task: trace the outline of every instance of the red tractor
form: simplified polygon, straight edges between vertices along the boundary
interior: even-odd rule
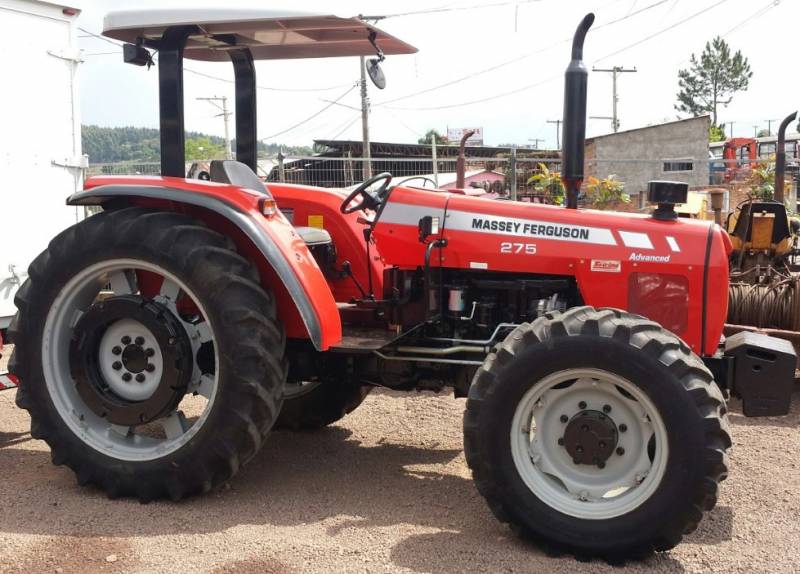
[[[31,435],[49,443],[53,462],[71,467],[80,484],[93,484],[113,496],[176,500],[215,489],[254,457],[272,428],[313,429],[332,423],[357,407],[374,385],[403,390],[453,388],[456,397],[467,397],[464,430],[465,455],[478,489],[498,519],[554,550],[619,560],[673,547],[714,507],[731,445],[725,398],[730,391],[743,396],[746,414],[782,414],[788,410],[795,356],[770,338],[747,335],[721,343],[727,304],[729,239],[714,223],[677,219],[672,206],[686,200],[685,184],[653,182],[649,197],[660,206],[650,216],[575,209],[583,175],[587,72],[582,60],[583,41],[594,17],[587,16],[577,30],[566,75],[563,170],[568,208],[487,199],[392,185],[392,174],[377,174],[346,196],[331,190],[260,181],[256,174],[256,85],[254,59],[379,55],[369,63],[374,76],[383,54],[413,53],[412,47],[357,19],[225,9],[111,13],[105,20],[105,35],[125,42],[125,61],[141,65],[152,63],[151,50],[159,51],[161,177],[95,177],[67,204],[99,206],[103,211],[60,233],[30,267],[30,277],[17,294],[18,311],[10,330],[15,349],[9,370],[20,380],[16,403],[31,413]],[[236,91],[236,161],[212,161],[209,181],[185,179],[182,59],[233,61]]]

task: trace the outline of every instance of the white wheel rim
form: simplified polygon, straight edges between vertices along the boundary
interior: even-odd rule
[[[650,498],[661,483],[668,461],[668,442],[666,428],[658,411],[647,395],[627,379],[600,369],[571,369],[554,373],[537,382],[521,399],[513,417],[510,435],[512,457],[519,475],[527,487],[542,501],[559,512],[582,519],[603,520],[627,514]],[[604,406],[611,407],[608,416],[619,430],[617,446],[623,449],[622,454],[613,453],[602,468],[592,465],[574,463],[567,449],[557,442],[563,435],[567,423],[561,421],[564,414],[570,421],[579,411],[602,411]],[[652,458],[648,452],[648,443],[656,442]]]
[[[62,420],[85,444],[107,456],[124,461],[145,461],[161,458],[181,448],[202,428],[213,406],[218,387],[219,367],[218,349],[214,344],[214,374],[203,374],[196,359],[200,347],[207,342],[213,343],[213,328],[204,309],[192,291],[172,273],[152,263],[133,259],[114,259],[89,266],[71,278],[54,300],[46,318],[42,340],[42,368],[49,395]],[[166,306],[184,327],[191,343],[194,360],[194,368],[187,394],[199,396],[207,402],[194,420],[188,420],[183,411],[185,400],[171,413],[143,427],[129,427],[112,424],[89,409],[80,396],[70,375],[69,349],[72,330],[84,312],[97,298],[101,291],[110,291],[112,295],[136,294],[138,290],[133,269],[157,274],[163,278],[161,290],[154,300]],[[206,321],[197,323],[183,319],[177,310],[176,302],[181,294],[188,295]],[[103,337],[98,349],[100,369],[105,378],[108,368],[101,356],[117,335],[114,331],[107,340]],[[133,320],[127,327],[146,339],[153,334],[139,323]],[[150,387],[123,397],[140,401],[152,395]],[[152,374],[159,375],[164,361],[159,348],[152,359],[156,369]],[[153,436],[152,425],[159,428],[163,436]],[[113,377],[105,379],[112,386]],[[115,329],[114,323],[105,334]]]

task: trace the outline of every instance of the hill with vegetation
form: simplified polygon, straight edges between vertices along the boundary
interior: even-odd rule
[[[150,128],[124,127],[102,127],[85,124],[82,128],[82,139],[83,153],[87,154],[91,164],[128,162],[139,163],[160,162],[160,141],[159,130]],[[194,132],[186,132],[186,161],[216,159],[223,159],[225,155],[225,138]],[[260,141],[258,145],[259,156],[277,155],[281,149],[285,155],[311,155],[312,151],[311,146],[283,146],[279,144],[266,144]]]

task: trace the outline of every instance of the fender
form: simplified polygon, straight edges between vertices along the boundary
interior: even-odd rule
[[[333,296],[325,278],[305,244],[280,212],[268,218],[260,213],[259,200],[272,197],[266,190],[262,193],[239,187],[211,182],[168,177],[124,177],[106,176],[87,179],[83,190],[67,198],[67,205],[103,205],[114,202],[125,201],[133,204],[152,205],[174,209],[178,206],[191,206],[218,216],[241,232],[257,251],[253,256],[260,255],[272,270],[293,302],[303,325],[295,325],[297,317],[285,306],[280,293],[276,291],[278,302],[278,313],[287,328],[287,335],[291,337],[304,337],[302,326],[317,350],[325,350],[339,342],[342,336],[341,319]]]

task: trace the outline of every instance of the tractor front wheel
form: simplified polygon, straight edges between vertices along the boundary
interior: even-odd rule
[[[730,446],[724,399],[708,370],[681,340],[652,321],[616,310],[582,307],[546,316],[517,328],[496,348],[476,374],[471,387],[464,420],[466,457],[478,489],[496,516],[519,533],[555,553],[568,552],[582,558],[599,557],[616,562],[671,548],[696,528],[704,512],[714,508],[719,482],[727,476],[726,451]]]
[[[177,499],[211,489],[233,476],[260,448],[279,412],[286,372],[283,328],[276,319],[274,298],[261,287],[255,267],[237,254],[231,240],[184,215],[129,208],[95,215],[61,233],[31,265],[28,279],[15,298],[19,311],[10,329],[15,348],[9,369],[22,381],[16,403],[31,415],[31,435],[50,444],[53,463],[70,466],[80,483],[97,485],[111,496],[133,496],[145,501],[166,497]]]

